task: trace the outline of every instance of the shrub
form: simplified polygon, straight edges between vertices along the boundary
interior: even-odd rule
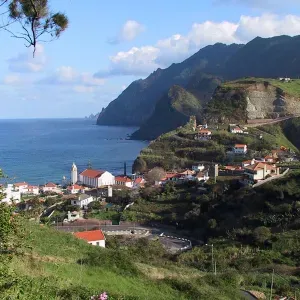
[[[253,237],[256,243],[262,244],[263,243],[271,237],[271,232],[269,228],[262,226],[256,228],[253,233]]]

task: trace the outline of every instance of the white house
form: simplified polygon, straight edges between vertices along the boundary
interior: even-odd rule
[[[85,189],[82,186],[75,184],[72,185],[67,187],[68,193],[73,194],[77,194],[83,191]]]
[[[21,183],[16,183],[15,182],[14,187],[16,191],[20,191],[21,195],[23,193],[25,193],[29,190],[28,189],[29,184],[25,182],[19,182]]]
[[[235,144],[234,148],[233,149],[234,153],[237,154],[246,154],[247,152],[247,145],[245,144]]]
[[[199,172],[196,176],[197,181],[203,181],[205,182],[209,180],[209,177],[208,172]]]
[[[78,238],[86,241],[90,244],[95,246],[99,246],[105,248],[105,237],[102,231],[100,230],[91,230],[93,231],[89,231],[77,232],[73,234]]]
[[[267,176],[271,176],[278,175],[279,173],[279,169],[275,165],[271,165],[267,163],[261,162],[259,162],[252,165],[245,167],[244,176],[244,182],[250,184],[252,184],[258,181],[266,179]]]
[[[252,160],[247,160],[242,162],[242,167],[246,167],[252,165],[253,165],[257,162],[256,161],[255,159],[250,159]]]
[[[245,132],[238,126],[236,126],[230,129],[230,131],[231,133],[238,134],[236,133],[241,134]]]
[[[91,187],[97,188],[103,186],[114,185],[115,183],[115,177],[110,173],[106,171],[101,171],[89,169],[84,170],[81,174],[80,172],[79,178],[80,182],[85,185]]]
[[[194,165],[192,166],[192,170],[196,172],[202,172],[205,168],[206,167],[202,164],[198,164],[200,165]]]
[[[71,183],[72,185],[76,184],[78,180],[78,176],[77,167],[74,162],[71,169]]]
[[[77,199],[72,199],[71,201],[71,205],[80,206],[78,207],[83,208],[85,207],[90,203],[94,201],[94,198],[92,196],[84,194],[80,195],[79,195]]]
[[[125,186],[129,188],[133,188],[134,182],[129,177],[125,176],[118,176],[116,177],[115,178],[115,183],[116,185],[120,185]]]
[[[19,203],[21,200],[21,192],[15,189],[13,184],[8,184],[7,187],[2,188],[0,191],[4,196],[4,197],[0,202],[10,204],[12,204],[12,202]]]
[[[49,192],[57,193],[61,193],[61,191],[57,186],[57,185],[51,182],[47,183],[45,186],[44,185],[42,189],[44,193]]]
[[[33,186],[29,185],[26,193],[25,191],[24,194],[39,195],[39,187],[37,186]]]
[[[144,187],[146,182],[146,180],[144,178],[140,177],[139,177],[135,179],[134,182],[134,188]]]
[[[196,135],[196,139],[205,140],[210,140],[212,136],[212,132],[210,130],[204,129],[200,129],[198,132],[197,137]]]

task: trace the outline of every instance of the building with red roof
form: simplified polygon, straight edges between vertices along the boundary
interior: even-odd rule
[[[247,152],[247,145],[245,144],[235,144],[234,148],[233,149],[234,153],[237,154],[246,154]]]
[[[61,189],[59,189],[59,187],[55,184],[51,182],[47,183],[45,186],[44,185],[42,189],[44,193],[50,192],[57,193],[61,193]]]
[[[96,230],[79,232],[74,233],[74,234],[77,238],[82,239],[89,243],[90,244],[95,246],[99,246],[105,248],[105,237],[102,231],[99,229],[100,230]]]
[[[83,184],[90,187],[97,188],[103,186],[107,186],[116,184],[115,183],[115,177],[110,173],[108,171],[100,170],[87,169],[80,173],[79,176],[79,181]]]
[[[73,184],[73,185],[67,187],[68,193],[73,194],[77,194],[84,190],[85,189],[81,186],[77,184]]]
[[[139,177],[135,179],[134,182],[134,186],[135,188],[144,187],[146,182],[144,178],[140,177]]]
[[[246,167],[245,166],[244,177],[244,181],[249,184],[253,184],[257,182],[265,179],[270,176],[279,175],[279,169],[275,165],[269,164],[265,162],[258,162],[254,164]]]
[[[133,183],[132,179],[126,176],[116,176],[115,179],[115,184],[118,185],[127,186],[125,187],[131,188],[133,187]]]

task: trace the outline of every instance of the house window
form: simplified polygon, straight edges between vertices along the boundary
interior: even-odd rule
[[[100,245],[99,242],[96,242],[96,245],[99,246]]]

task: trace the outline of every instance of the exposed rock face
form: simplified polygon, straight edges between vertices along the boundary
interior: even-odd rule
[[[289,115],[300,115],[300,99],[287,94],[282,90],[266,81],[264,82],[257,82],[248,80],[238,82],[228,83],[216,89],[216,90],[211,101],[208,105],[206,111],[206,118],[212,122],[246,122],[247,120],[262,119],[269,119],[288,116]]]
[[[300,100],[294,97],[284,94],[283,91],[269,84],[258,83],[252,85],[245,89],[246,98],[247,102],[247,115],[249,120],[254,119],[273,118],[282,117],[293,114],[300,114]]]

